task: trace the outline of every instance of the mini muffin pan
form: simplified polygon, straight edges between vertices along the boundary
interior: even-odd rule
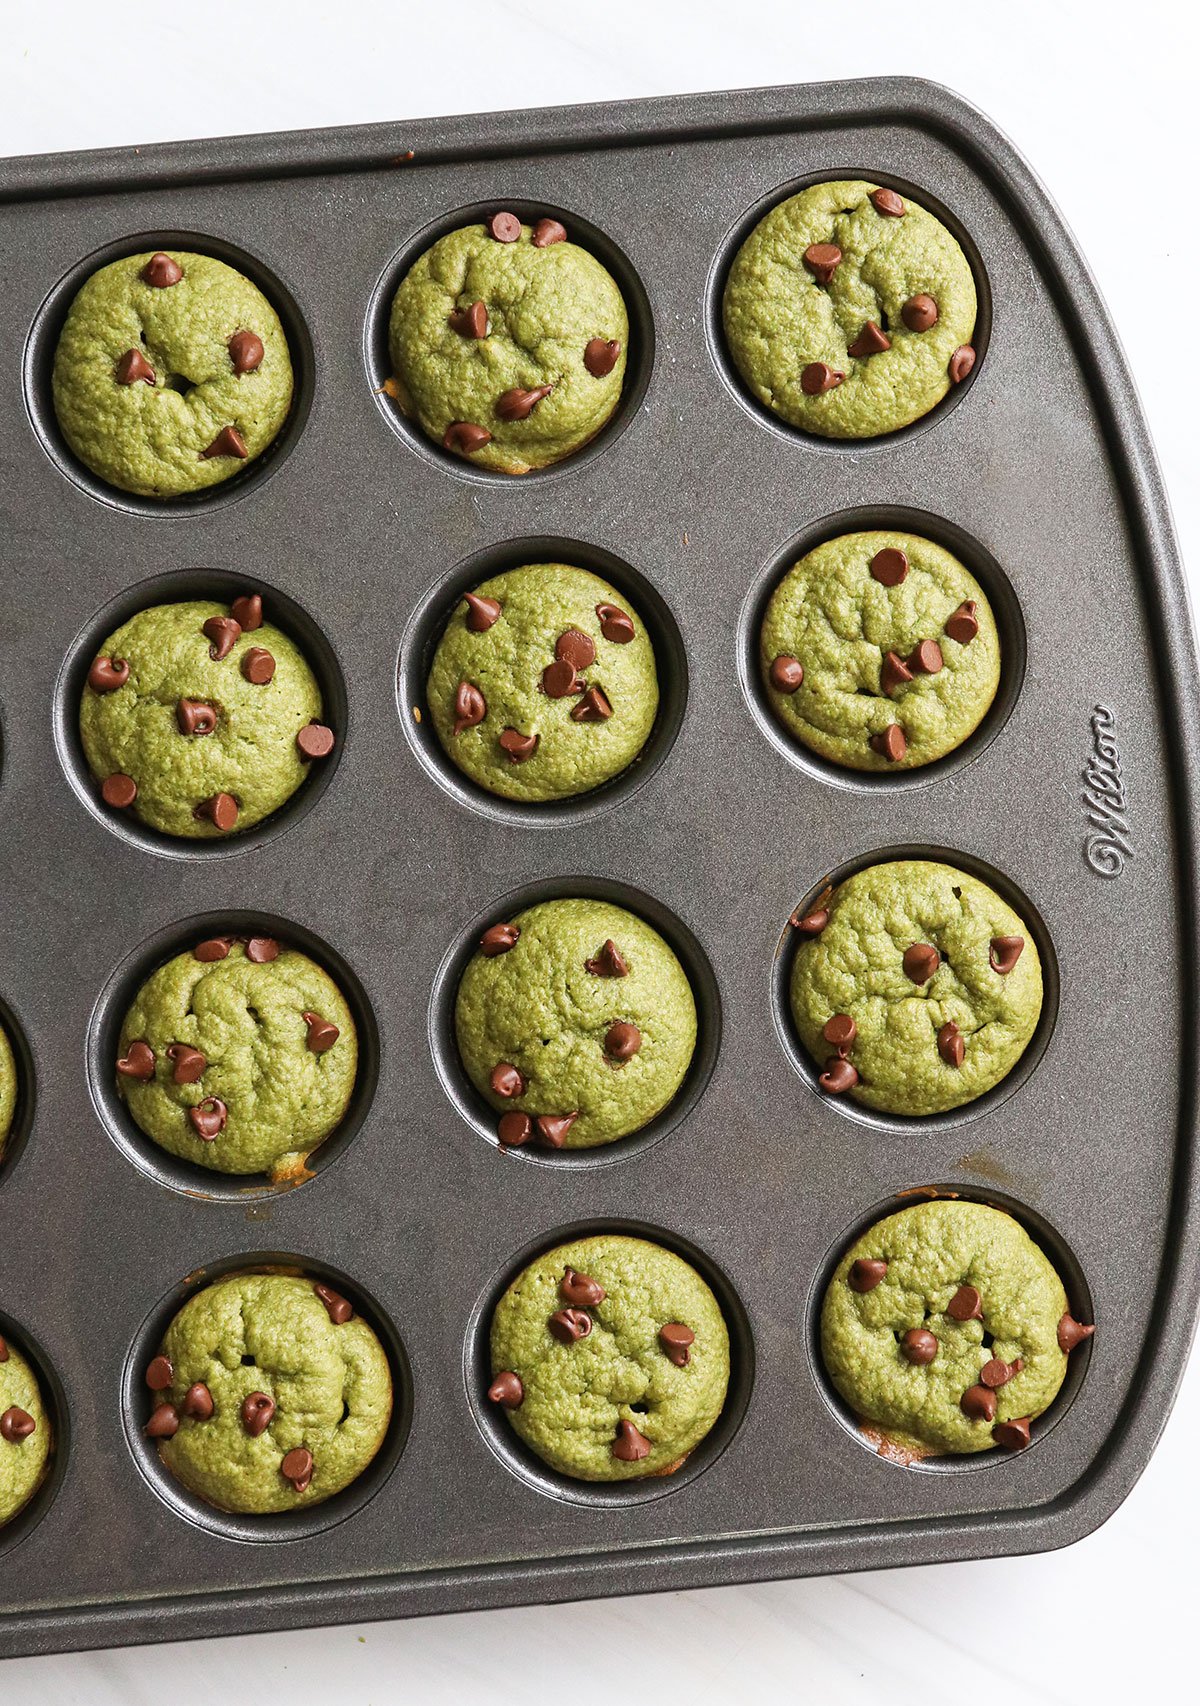
[[[22,1069],[17,1124],[0,1176],[0,1330],[35,1360],[57,1441],[51,1473],[26,1511],[1,1531],[0,1653],[11,1654],[1022,1552],[1066,1544],[1106,1519],[1144,1468],[1181,1376],[1200,1284],[1195,1118],[1197,666],[1167,504],[1127,370],[1085,265],[1030,170],[982,116],[935,85],[892,79],[7,162],[0,212],[2,417],[0,858],[8,904],[0,956],[0,1010]],[[1052,1255],[1078,1317],[1098,1324],[1028,1449],[904,1468],[874,1453],[824,1377],[814,1339],[822,1289],[840,1251],[868,1222],[922,1191],[954,1192],[1010,1208]],[[888,1119],[820,1094],[786,1009],[791,913],[839,874],[911,851],[959,863],[999,886],[1034,930],[1047,972],[1047,1003],[1034,1044],[997,1092],[938,1119]],[[720,290],[735,247],[772,203],[817,178],[863,176],[923,201],[961,238],[981,297],[975,370],[926,419],[885,439],[834,444],[790,430],[747,397],[721,343]],[[386,310],[403,265],[443,230],[497,208],[554,215],[616,271],[633,325],[625,402],[608,428],[577,458],[520,479],[482,473],[421,439],[384,394]],[[680,951],[696,991],[701,1040],[681,1096],[643,1135],[586,1154],[504,1153],[457,1060],[451,1020],[455,980],[477,931],[535,899],[593,893],[644,913]],[[377,1327],[391,1356],[398,1403],[387,1444],[362,1480],[324,1506],[278,1519],[231,1519],[181,1494],[144,1440],[144,1366],[171,1311],[207,1278],[266,1263],[331,1277]],[[697,1264],[723,1301],[734,1373],[722,1421],[675,1477],[625,1488],[566,1483],[529,1455],[483,1396],[491,1304],[528,1258],[562,1239],[606,1227],[659,1239]],[[318,669],[339,747],[285,808],[243,839],[171,844],[98,806],[74,728],[78,692],[95,644],[143,603],[254,588]],[[48,372],[67,302],[88,271],[117,255],[165,246],[209,251],[247,270],[283,313],[299,381],[292,417],[269,455],[200,498],[160,506],[106,489],[72,461],[53,422]],[[111,1083],[115,1027],[140,976],[192,938],[251,928],[293,940],[331,968],[354,1008],[365,1047],[352,1115],[293,1190],[202,1174],[159,1153],[131,1125]],[[926,532],[959,553],[986,586],[1001,625],[1005,668],[996,707],[967,746],[925,771],[861,777],[812,761],[771,719],[753,671],[756,623],[774,580],[810,543],[866,524]],[[425,663],[457,594],[502,567],[554,558],[593,568],[629,595],[657,644],[663,708],[641,762],[597,793],[538,809],[491,798],[453,772],[421,714]]]

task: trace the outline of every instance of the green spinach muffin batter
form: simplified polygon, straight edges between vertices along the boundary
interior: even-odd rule
[[[509,1287],[496,1307],[491,1328],[492,1401],[504,1408],[517,1435],[553,1469],[585,1481],[622,1481],[671,1474],[711,1430],[724,1405],[730,1370],[729,1334],[715,1296],[691,1265],[672,1252],[641,1239],[607,1233],[562,1244],[534,1260]]]
[[[861,180],[818,183],[778,204],[759,222],[736,254],[723,295],[723,320],[729,351],[743,380],[758,400],[791,425],[826,438],[859,439],[890,433],[922,417],[972,370],[977,298],[972,270],[958,242],[936,217],[907,197]]]
[[[211,840],[253,827],[287,801],[306,779],[312,762],[331,753],[336,739],[321,721],[322,699],[317,680],[300,650],[281,630],[263,620],[261,596],[245,593],[228,606],[204,599],[154,606],[137,613],[108,637],[91,667],[81,701],[79,723],[84,752],[105,804],[117,810],[130,809],[146,825],[166,835]]]
[[[115,487],[144,496],[169,499],[199,491],[229,479],[271,445],[289,412],[293,389],[291,358],[279,317],[258,288],[235,269],[208,255],[172,251],[135,254],[102,267],[87,280],[72,302],[54,355],[53,394],[58,423],[71,450],[95,473]]]
[[[275,1181],[305,1177],[305,1160],[341,1123],[355,1086],[358,1046],[354,1021],[346,1001],[329,975],[304,954],[265,937],[212,937],[161,965],[142,985],[122,1024],[116,1069],[118,1088],[139,1128],[165,1151],[208,1170],[235,1175],[266,1173]]]
[[[374,1331],[345,1298],[324,1283],[282,1273],[244,1273],[222,1278],[193,1295],[174,1317],[144,1377],[154,1399],[145,1434],[157,1441],[162,1464],[190,1491],[221,1510],[263,1515],[315,1505],[343,1490],[367,1468],[384,1441],[392,1411],[392,1379],[388,1359]]]
[[[768,605],[760,636],[760,665],[766,696],[779,722],[803,744],[826,759],[857,770],[880,771],[915,768],[941,757],[961,744],[979,724],[994,699],[1000,675],[1000,643],[991,608],[978,582],[951,553],[929,540],[906,532],[872,531],[841,535],[809,551],[781,580]]]
[[[0,1528],[17,1516],[35,1494],[48,1469],[52,1443],[52,1429],[35,1374],[27,1361],[14,1344],[0,1332]]]
[[[563,564],[545,563],[515,568],[481,583],[453,613],[435,653],[427,684],[428,706],[440,742],[457,767],[487,791],[509,799],[533,802],[567,798],[600,786],[634,762],[650,734],[657,714],[659,694],[653,646],[643,624],[626,599],[605,581],[585,570]]]
[[[1030,1443],[1029,1425],[1051,1405],[1063,1382],[1069,1351],[1095,1331],[1072,1318],[1062,1281],[1045,1254],[1013,1218],[997,1209],[967,1200],[934,1200],[910,1206],[877,1222],[844,1254],[825,1294],[821,1324],[821,1355],[838,1393],[879,1440],[882,1453],[905,1460],[943,1453],[975,1453],[998,1445],[1016,1450]]]
[[[1037,947],[1026,925],[999,895],[981,881],[950,866],[930,861],[906,860],[873,865],[849,877],[805,915],[793,918],[798,937],[791,977],[791,1008],[802,1042],[822,1068],[819,1082],[827,1094],[843,1094],[884,1113],[925,1116],[960,1106],[994,1088],[1014,1066],[1033,1036],[1042,1007],[1042,971]]]
[[[2,1160],[14,1118],[19,1088],[16,1064],[10,1040],[4,1028],[0,1024],[0,1160]]]
[[[579,450],[607,424],[621,397],[629,332],[626,308],[616,283],[592,253],[572,242],[561,223],[547,217],[525,226],[512,213],[498,212],[483,223],[457,229],[435,242],[413,265],[397,291],[391,311],[389,341],[395,379],[390,391],[430,438],[478,466],[516,475],[554,463]]]
[[[695,1000],[685,972],[667,942],[642,919],[620,907],[596,900],[566,899],[540,903],[487,930],[461,978],[454,1021],[460,1055],[470,1081],[501,1115],[498,1131],[502,1144],[577,1149],[607,1144],[641,1129],[671,1102],[686,1076],[698,1034]]]

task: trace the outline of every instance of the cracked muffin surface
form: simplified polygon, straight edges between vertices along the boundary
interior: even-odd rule
[[[68,446],[98,476],[124,491],[168,499],[199,491],[228,479],[267,448],[284,424],[292,400],[293,376],[287,341],[277,313],[256,285],[235,269],[208,255],[174,251],[136,254],[103,266],[84,283],[70,306],[55,353],[52,382],[55,411]]]
[[[460,228],[439,239],[415,262],[398,289],[391,309],[389,342],[399,404],[430,437],[477,466],[517,475],[558,461],[580,449],[607,423],[621,398],[629,333],[626,308],[617,284],[602,264],[552,219],[528,225],[502,212],[483,223]]]
[[[565,899],[540,903],[487,930],[463,974],[456,998],[455,1023],[459,1052],[469,1079],[501,1116],[498,1129],[501,1142],[575,1149],[606,1144],[641,1129],[673,1100],[687,1074],[697,1036],[696,1005],[687,976],[672,949],[649,924],[623,908],[595,900]]]
[[[304,1176],[306,1158],[338,1127],[349,1105],[356,1079],[358,1044],[352,1013],[332,977],[304,954],[266,937],[242,939],[211,938],[162,964],[142,985],[121,1025],[116,1085],[138,1127],[165,1151],[209,1170],[230,1174],[266,1173],[275,1180]]]
[[[518,1436],[559,1473],[588,1481],[621,1481],[672,1473],[709,1432],[723,1410],[730,1373],[729,1334],[717,1300],[697,1271],[679,1256],[649,1241],[618,1235],[599,1235],[565,1243],[536,1258],[510,1285],[495,1308],[491,1328],[492,1401],[503,1408]]]
[[[51,1424],[34,1370],[15,1344],[0,1331],[0,1529],[24,1509],[43,1481],[49,1465],[52,1443]]]
[[[846,879],[803,918],[795,918],[797,940],[790,981],[791,1008],[801,1040],[821,1068],[820,1087],[888,1114],[927,1115],[960,1106],[994,1088],[1016,1064],[1035,1032],[1043,1000],[1042,970],[1035,941],[1024,922],[992,888],[962,871],[934,861],[907,860],[873,865]]]
[[[970,736],[991,707],[1000,679],[1000,643],[991,607],[979,583],[951,553],[928,539],[908,533],[878,530],[842,535],[815,547],[787,572],[770,598],[760,634],[760,668],[767,698],[779,722],[807,747],[827,759],[857,770],[885,771],[919,767],[945,755]]]
[[[934,1200],[907,1207],[876,1222],[842,1257],[825,1294],[821,1322],[821,1355],[835,1387],[860,1420],[881,1431],[884,1454],[910,1459],[941,1453],[972,1453],[1003,1445],[1013,1450],[1028,1443],[1028,1426],[1051,1405],[1065,1378],[1068,1348],[1092,1334],[1071,1318],[1062,1281],[1049,1259],[1014,1218],[992,1206],[960,1200]]]
[[[908,197],[865,181],[842,180],[816,184],[774,206],[757,224],[736,254],[723,294],[723,322],[730,355],[751,393],[776,415],[805,431],[832,438],[855,439],[890,433],[924,416],[973,367],[977,293],[970,265],[957,240],[935,216]]]
[[[389,1361],[373,1329],[340,1294],[321,1282],[289,1274],[249,1273],[227,1276],[195,1293],[176,1314],[144,1376],[153,1398],[145,1433],[157,1442],[162,1463],[189,1490],[219,1509],[246,1514],[268,1514],[316,1504],[343,1490],[368,1467],[384,1441],[392,1411],[393,1389]]]

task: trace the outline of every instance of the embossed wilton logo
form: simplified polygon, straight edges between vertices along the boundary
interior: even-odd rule
[[[1084,842],[1084,856],[1087,863],[1097,874],[1107,878],[1117,877],[1122,871],[1126,860],[1134,856],[1127,814],[1127,804],[1119,751],[1115,737],[1115,716],[1106,705],[1096,704],[1091,717],[1093,751],[1082,773],[1085,788],[1081,797],[1091,829]]]

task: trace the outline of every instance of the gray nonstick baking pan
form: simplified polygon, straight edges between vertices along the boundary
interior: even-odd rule
[[[3,928],[0,998],[24,1068],[16,1136],[0,1177],[0,1329],[35,1357],[58,1432],[53,1473],[24,1514],[0,1532],[0,1652],[13,1654],[1034,1551],[1077,1540],[1112,1513],[1149,1459],[1192,1337],[1200,1272],[1195,1154],[1197,667],[1169,511],[1127,367],[1083,259],[1029,168],[978,111],[935,85],[888,79],[14,161],[4,164],[0,238]],[[836,1402],[813,1347],[823,1277],[847,1238],[910,1191],[950,1190],[1012,1207],[1061,1266],[1076,1313],[1099,1326],[1027,1451],[905,1469],[874,1454]],[[818,1094],[785,1012],[790,914],[831,876],[904,849],[928,849],[994,881],[1036,931],[1050,999],[1021,1066],[991,1096],[943,1118],[889,1121]],[[718,308],[725,266],[757,215],[806,180],[864,175],[924,200],[960,235],[979,277],[979,361],[967,382],[919,425],[876,442],[818,443],[769,420],[746,396],[722,347]],[[439,232],[496,207],[556,215],[616,272],[634,324],[625,403],[610,429],[569,463],[520,479],[486,476],[416,437],[384,394],[386,309],[403,268]],[[698,992],[702,1042],[678,1103],[636,1140],[576,1155],[503,1154],[456,1061],[449,1019],[456,974],[478,931],[532,896],[603,893],[645,914],[677,945]],[[490,1302],[523,1258],[579,1227],[644,1229],[693,1258],[719,1289],[736,1351],[725,1417],[675,1477],[621,1488],[566,1483],[528,1457],[482,1396]],[[281,1519],[234,1519],[192,1502],[163,1476],[143,1438],[145,1359],[171,1309],[206,1276],[269,1261],[332,1277],[384,1333],[401,1397],[387,1447],[343,1497]],[[133,608],[201,590],[254,587],[320,669],[339,753],[275,820],[219,846],[164,843],[98,805],[73,731],[78,687],[97,644]],[[333,968],[356,1008],[365,1044],[359,1097],[307,1182],[285,1194],[189,1171],[142,1141],[111,1092],[114,1030],[134,984],[159,958],[204,934],[253,925],[302,944]],[[200,500],[159,507],[100,487],[65,450],[49,406],[49,358],[71,293],[105,259],[163,245],[227,256],[262,283],[284,317],[301,379],[292,418],[272,454]],[[771,584],[810,541],[885,520],[948,542],[983,581],[1002,622],[1005,676],[996,708],[969,745],[930,769],[885,779],[834,772],[801,755],[770,722],[751,668],[756,618]],[[596,568],[625,591],[652,628],[664,684],[661,719],[642,763],[595,795],[538,810],[479,795],[442,760],[420,710],[425,655],[458,592],[497,567],[553,557]]]

